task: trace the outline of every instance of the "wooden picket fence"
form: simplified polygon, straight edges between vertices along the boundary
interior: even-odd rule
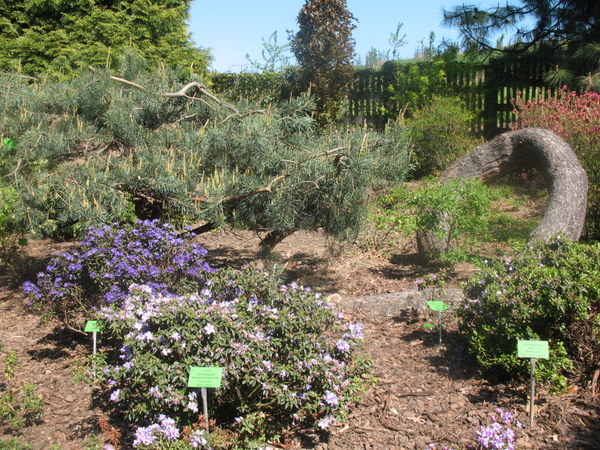
[[[489,138],[510,128],[515,119],[512,101],[519,94],[526,101],[555,94],[557,89],[550,89],[544,84],[543,75],[549,68],[548,63],[528,57],[512,59],[492,59],[487,64],[479,66],[457,63],[444,64],[446,83],[451,92],[463,99],[468,110],[475,112],[477,117],[472,129],[477,133]],[[395,80],[392,72],[383,70],[357,70],[348,97],[345,116],[345,122],[381,129],[388,123],[397,119],[406,105],[397,104],[390,93],[390,86],[394,86]],[[293,71],[283,74],[214,74],[212,82],[214,91],[234,99],[244,98],[269,103],[292,95],[295,80]]]
[[[487,137],[492,137],[503,131],[510,129],[515,119],[513,100],[519,95],[526,101],[536,99],[541,96],[545,98],[556,93],[556,89],[547,88],[543,80],[543,73],[549,69],[544,62],[528,59],[499,59],[492,60],[486,65],[476,66],[457,63],[445,65],[446,82],[452,92],[458,96],[465,102],[467,109],[476,113],[477,117],[473,127],[474,131]],[[389,99],[389,83],[394,81],[386,80],[383,73],[375,71],[361,71],[355,73],[355,79],[350,91],[346,118],[349,122],[368,125],[379,129],[389,121],[394,120],[402,113],[403,105],[395,105]]]

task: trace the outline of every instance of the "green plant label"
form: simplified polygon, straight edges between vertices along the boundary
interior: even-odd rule
[[[425,323],[423,326],[426,328],[432,328],[438,326],[435,324],[429,323]]]
[[[524,340],[518,340],[517,349],[518,357],[523,358],[542,358],[546,359],[549,358],[548,341]]]
[[[191,367],[188,380],[188,387],[197,388],[219,388],[221,385],[222,371],[222,367]]]
[[[28,241],[27,238],[20,238],[18,241],[18,245],[22,246],[26,246],[28,245]]]
[[[14,141],[13,141],[9,138],[4,138],[3,140],[3,144],[10,150],[12,150],[14,147],[15,146]]]
[[[88,320],[86,323],[85,327],[84,332],[100,332],[101,328],[96,320]]]
[[[431,310],[437,311],[441,311],[446,310],[448,309],[447,305],[442,301],[427,301],[427,303]]]

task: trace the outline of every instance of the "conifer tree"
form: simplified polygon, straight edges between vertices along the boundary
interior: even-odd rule
[[[485,50],[508,57],[527,55],[537,56],[552,69],[544,74],[544,80],[548,85],[559,88],[566,85],[584,91],[593,91],[600,92],[600,2],[587,0],[516,0],[481,10],[476,6],[464,4],[444,12],[444,21],[447,25],[457,27],[460,31],[465,48],[477,51]],[[491,42],[499,33],[512,33],[511,45],[503,47]]]
[[[36,82],[18,75],[0,75],[0,131],[14,143],[14,147],[0,146],[0,175],[18,195],[14,202],[14,215],[29,233],[39,236],[79,237],[88,227],[113,222],[127,222],[139,218],[155,218],[205,231],[226,225],[263,232],[262,256],[287,235],[296,231],[321,228],[335,236],[348,236],[359,230],[366,213],[368,191],[378,182],[402,179],[408,168],[406,146],[396,135],[374,135],[366,139],[362,133],[315,134],[311,100],[305,95],[266,109],[259,109],[247,103],[237,105],[226,103],[213,95],[197,80],[182,86],[180,73],[163,69],[148,73],[143,62],[131,56],[125,60],[118,76],[98,70],[86,72],[72,80],[60,82]]]
[[[45,73],[61,76],[69,76],[80,68],[110,66],[128,49],[134,49],[144,56],[150,66],[155,67],[160,63],[170,66],[182,66],[202,75],[209,62],[209,52],[198,48],[192,43],[186,22],[189,17],[190,0],[146,0],[142,1],[120,0],[82,0],[78,1],[62,0],[47,1],[33,0],[0,2],[0,71],[20,71],[29,75]]]
[[[352,37],[352,32],[355,28],[353,15],[348,11],[346,0],[307,0],[299,13],[297,20],[300,29],[291,39],[291,48],[300,66],[302,80],[305,86],[310,88],[311,93],[316,97],[318,118],[321,123],[331,122],[335,117],[342,101],[346,96],[353,74],[354,41]]]
[[[499,32],[514,32],[513,42],[525,44],[515,48],[507,48],[506,51],[522,51],[525,46],[533,47],[544,43],[559,46],[575,43],[581,45],[600,42],[600,2],[585,0],[518,0],[514,0],[485,9],[469,4],[462,4],[444,12],[444,21],[447,25],[458,27],[466,46],[475,45],[479,48],[496,49],[490,38]]]

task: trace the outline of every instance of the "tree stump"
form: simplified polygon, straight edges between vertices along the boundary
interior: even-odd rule
[[[564,233],[568,239],[575,241],[580,238],[583,228],[586,212],[588,185],[587,175],[569,145],[560,137],[551,131],[539,128],[529,128],[507,132],[480,146],[451,165],[440,177],[441,182],[454,178],[477,178],[484,182],[489,182],[516,171],[531,168],[537,169],[545,179],[549,194],[549,202],[545,213],[538,226],[530,235],[530,240],[539,239],[545,240],[559,233]],[[430,262],[434,261],[452,245],[446,239],[423,233],[416,236],[421,260]],[[442,217],[442,229],[444,225]]]

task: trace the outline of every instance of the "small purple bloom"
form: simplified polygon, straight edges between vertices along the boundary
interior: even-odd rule
[[[348,351],[350,350],[350,346],[348,342],[342,339],[340,339],[336,344],[336,348],[341,352],[343,353]]]
[[[335,418],[331,416],[327,416],[319,421],[317,424],[320,428],[324,430],[328,429],[331,424],[335,422]]]
[[[120,393],[120,389],[117,389],[111,393],[110,397],[110,401],[114,402],[118,402],[119,400]]]
[[[196,430],[190,437],[190,444],[192,448],[198,448],[202,446],[206,446],[208,444],[207,440],[203,437],[203,430]]]
[[[158,425],[154,424],[147,427],[140,427],[136,430],[135,437],[133,444],[134,447],[138,447],[143,445],[148,446],[152,444],[156,440],[157,436],[155,435],[155,431],[158,427]]]
[[[331,406],[335,406],[339,403],[339,399],[337,395],[333,392],[329,391],[326,391],[325,395],[323,397],[324,401],[329,405]]]

